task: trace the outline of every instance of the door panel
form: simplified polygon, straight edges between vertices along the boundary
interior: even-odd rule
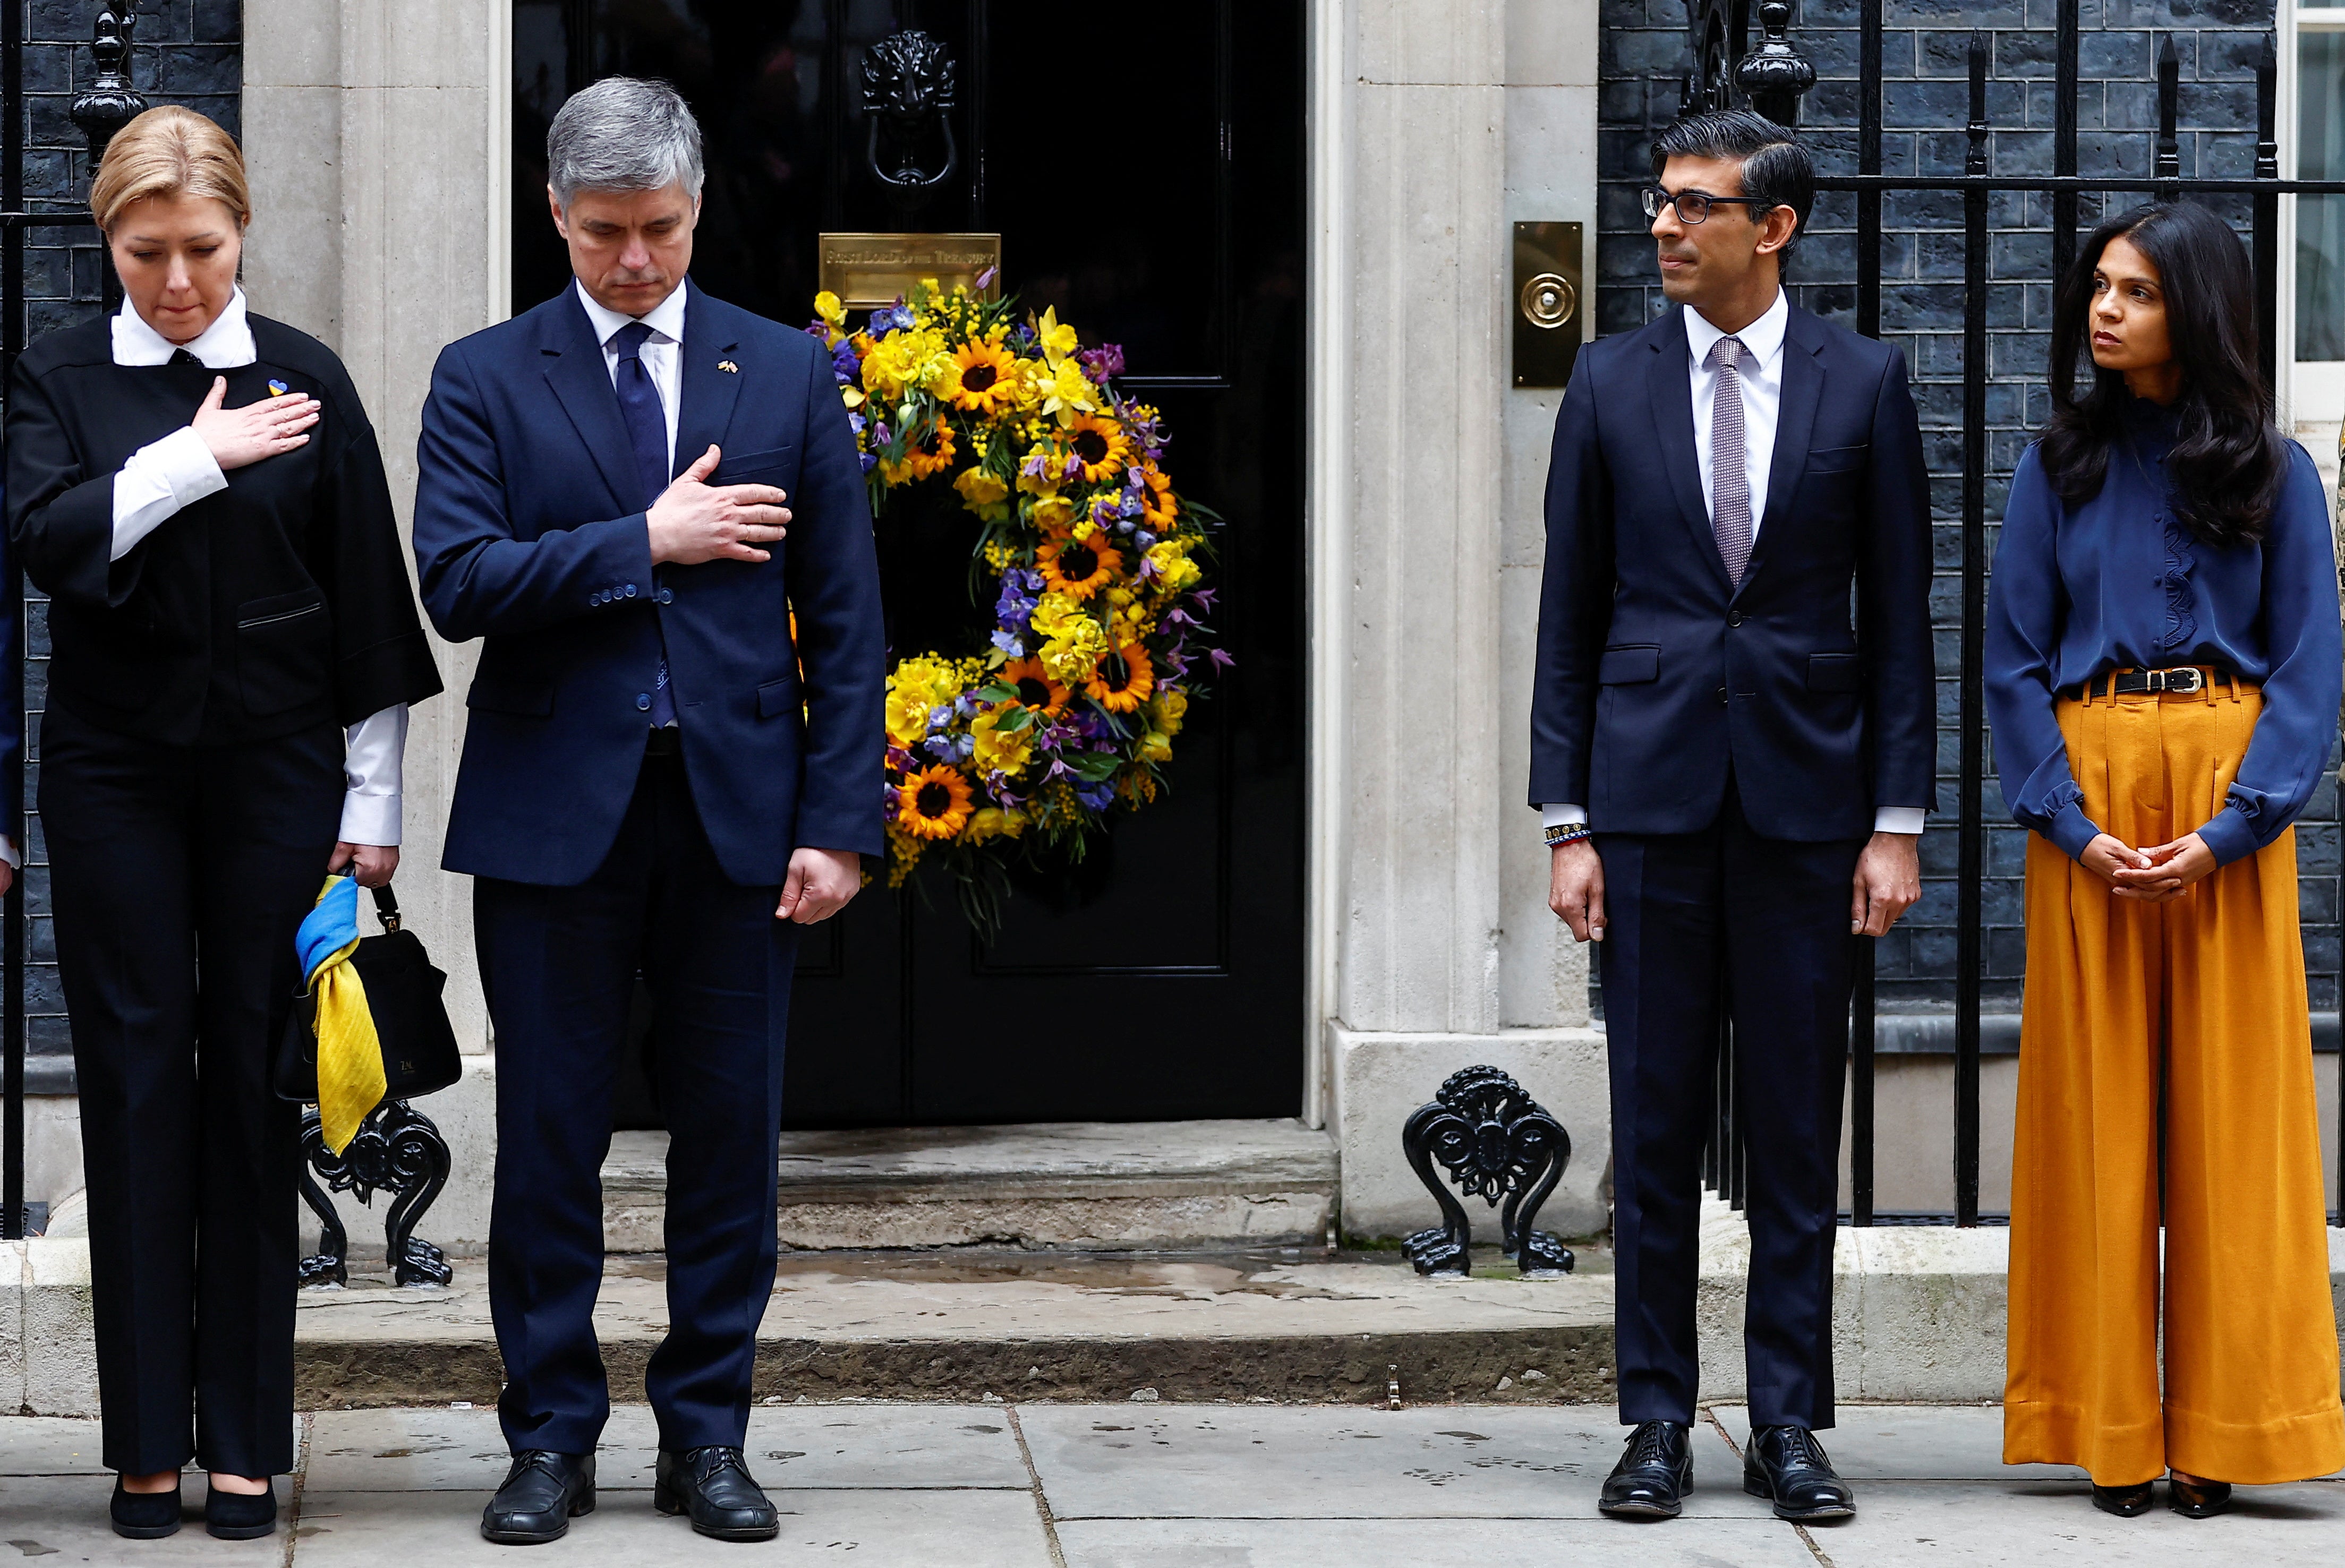
[[[1056,0],[964,0],[927,5],[851,0],[517,0],[514,301],[525,307],[567,286],[567,263],[543,211],[543,131],[571,86],[615,71],[667,77],[695,104],[707,144],[707,184],[693,277],[711,292],[791,325],[811,316],[817,234],[841,229],[999,230],[1007,287],[1127,352],[1126,392],[1162,408],[1173,438],[1166,463],[1183,492],[1221,512],[1216,620],[1235,663],[1191,709],[1162,798],[1125,816],[1081,864],[1020,866],[994,941],[980,942],[939,874],[894,893],[875,883],[835,923],[807,934],[797,978],[787,1107],[793,1126],[1283,1115],[1299,1108],[1303,1068],[1302,14],[1299,0],[1110,8]],[[864,167],[868,128],[858,103],[863,51],[901,27],[943,39],[958,64],[955,178],[915,205],[892,195]],[[987,617],[968,600],[969,520],[952,498],[898,495],[878,524],[891,645],[900,652],[980,647]]]

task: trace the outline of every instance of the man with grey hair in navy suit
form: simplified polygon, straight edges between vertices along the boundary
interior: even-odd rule
[[[613,77],[570,97],[548,134],[551,217],[568,244],[575,283],[555,298],[443,351],[423,416],[414,544],[425,608],[450,640],[483,639],[443,864],[475,877],[475,938],[496,1043],[499,1142],[489,1265],[492,1310],[507,1378],[499,1410],[514,1462],[482,1522],[491,1542],[550,1542],[594,1505],[594,1457],[610,1400],[591,1320],[604,1267],[599,1170],[611,1138],[612,1091],[636,972],[646,979],[659,1016],[658,1096],[670,1129],[666,1236],[670,1327],[645,1380],[660,1432],[654,1505],[720,1540],[770,1540],[778,1519],[743,1460],[756,1331],[775,1276],[777,1162],[788,998],[798,927],[837,913],[859,887],[860,856],[881,855],[884,658],[875,545],[860,461],[827,357],[809,337],[714,299],[686,281],[703,181],[699,128],[669,86]]]

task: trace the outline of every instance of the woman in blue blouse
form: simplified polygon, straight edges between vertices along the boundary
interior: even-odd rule
[[[2292,824],[2327,778],[2341,698],[2339,602],[2328,501],[2310,458],[2275,429],[2258,363],[2251,272],[2238,238],[2206,207],[2146,205],[2102,225],[2086,241],[2055,307],[2051,418],[2015,470],[1994,572],[1986,639],[1987,702],[2005,797],[2030,835],[2026,869],[2027,959],[2014,1179],[2005,1462],[2077,1463],[2091,1473],[2095,1505],[2127,1517],[2147,1511],[2162,1472],[2176,1512],[2201,1518],[2227,1506],[2231,1483],[2286,1482],[2345,1468]],[[2164,1380],[2159,1375],[2162,1225]]]

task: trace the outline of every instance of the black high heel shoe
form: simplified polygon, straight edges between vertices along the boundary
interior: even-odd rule
[[[2227,1482],[2188,1481],[2178,1476],[2168,1475],[2168,1506],[2175,1512],[2188,1518],[2205,1519],[2228,1511],[2231,1502],[2232,1487]]]
[[[2096,1509],[2124,1518],[2137,1517],[2149,1511],[2154,1502],[2154,1482],[2143,1482],[2132,1485],[2106,1487],[2095,1483],[2092,1489],[2092,1502]]]
[[[181,1524],[180,1489],[175,1484],[168,1492],[133,1493],[126,1491],[119,1474],[108,1507],[113,1530],[118,1536],[137,1540],[158,1540],[177,1533]]]

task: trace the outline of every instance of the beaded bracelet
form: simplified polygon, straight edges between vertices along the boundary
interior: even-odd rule
[[[1583,822],[1548,825],[1544,830],[1545,841],[1550,847],[1584,841],[1592,835],[1592,831],[1588,824]]]

